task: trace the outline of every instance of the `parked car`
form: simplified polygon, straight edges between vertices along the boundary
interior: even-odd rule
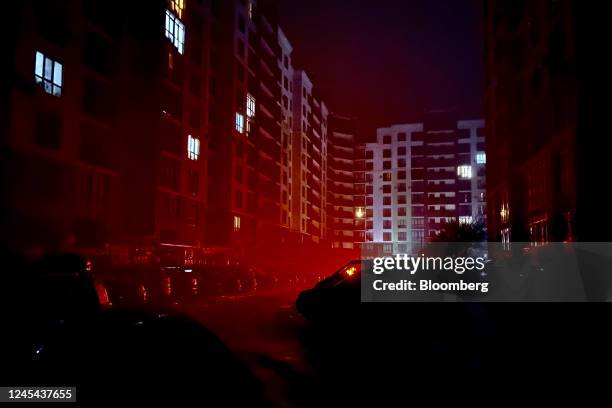
[[[10,329],[11,336],[5,336],[0,352],[1,365],[0,382],[36,386],[77,386],[77,398],[81,403],[122,400],[131,402],[188,401],[206,405],[260,405],[263,401],[260,384],[246,367],[205,327],[184,315],[162,308],[137,310],[107,309],[101,305],[92,275],[82,257],[71,254],[56,254],[33,260],[2,260],[5,267],[1,296],[3,321]]]
[[[302,315],[309,319],[315,320],[324,319],[334,319],[340,317],[347,317],[347,313],[352,314],[357,307],[359,307],[361,298],[361,277],[363,262],[371,262],[367,261],[353,260],[344,265],[334,273],[318,283],[312,288],[301,292],[296,301],[296,308]]]

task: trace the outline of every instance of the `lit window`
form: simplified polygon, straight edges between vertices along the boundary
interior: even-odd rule
[[[233,225],[234,231],[240,231],[241,225],[241,220],[239,216],[234,216],[233,219]]]
[[[165,35],[170,41],[177,49],[180,54],[184,54],[185,31],[185,27],[178,17],[169,10],[166,10],[165,31]]]
[[[170,0],[170,7],[173,12],[180,18],[182,18],[182,14],[184,9],[184,0]]]
[[[472,178],[472,167],[469,165],[462,165],[457,167],[457,175],[461,178],[468,179]]]
[[[459,224],[472,224],[472,216],[460,216],[459,219]]]
[[[236,131],[239,133],[244,133],[244,115],[241,115],[243,114],[237,112],[236,114],[235,125]]]
[[[246,103],[247,109],[247,117],[250,118],[254,118],[255,116],[255,99],[250,93],[248,94],[247,95],[247,105]]]
[[[188,143],[187,154],[189,159],[192,160],[197,160],[199,156],[200,148],[200,141],[198,138],[194,138],[192,135],[188,135]]]
[[[476,157],[476,163],[479,164],[486,164],[486,153],[484,152],[477,152]]]
[[[59,97],[61,96],[63,80],[63,69],[62,64],[47,57],[37,50],[36,54],[35,67],[35,82],[42,87],[46,93]]]

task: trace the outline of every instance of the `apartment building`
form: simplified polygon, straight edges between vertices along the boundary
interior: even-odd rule
[[[356,119],[345,117],[332,113],[329,117],[328,143],[322,148],[327,156],[327,217],[328,237],[332,248],[352,249],[356,247],[356,243],[363,242],[363,237],[356,232],[362,230],[361,225],[355,225],[364,222],[364,205],[360,206],[359,212],[357,212],[356,204],[357,194],[355,173],[356,167]]]
[[[281,102],[281,68],[278,62],[284,56],[279,43],[277,13],[271,1],[219,1],[213,10],[212,67],[211,81],[214,85],[211,95],[209,190],[214,191],[209,202],[210,214],[207,225],[209,233],[208,245],[234,248],[239,256],[253,256],[278,242],[281,235],[281,210],[282,192],[281,185],[282,145],[283,139]]]
[[[324,102],[317,96],[312,82],[303,70],[295,70],[293,78],[293,130],[292,153],[292,230],[300,235],[300,240],[308,240],[317,243],[326,238],[326,226],[327,220],[326,207],[327,157],[324,153],[327,143],[327,126],[328,110]]]
[[[469,224],[486,221],[485,172],[486,156],[484,142],[484,120],[458,120],[453,112],[426,112],[422,123],[404,124],[378,129],[376,143],[369,143],[361,148],[362,159],[358,162],[364,173],[359,172],[357,176],[360,181],[358,189],[365,192],[365,211],[358,207],[360,215],[365,212],[364,243],[376,243],[387,253],[410,251],[421,246],[443,229],[445,223],[456,221]]]
[[[183,261],[193,259],[195,248],[205,240],[203,223],[207,194],[207,47],[209,11],[206,3],[177,1],[125,4],[119,14],[113,5],[99,1],[68,0],[43,2],[25,1],[13,6],[16,27],[7,40],[14,53],[9,70],[13,79],[7,98],[10,111],[3,144],[8,154],[4,167],[3,191],[5,195],[3,228],[10,244],[19,246],[104,252],[118,259],[147,258],[154,248],[166,254],[166,248],[178,248]]]

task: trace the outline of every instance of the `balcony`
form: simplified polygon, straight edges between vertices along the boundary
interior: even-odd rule
[[[321,199],[320,192],[316,190],[312,189],[308,189],[307,192],[307,200],[313,205],[319,208],[320,208],[321,204]]]
[[[321,215],[320,210],[318,207],[314,206],[310,205],[312,206],[308,206],[307,210],[307,214],[309,218],[316,221],[320,221],[321,219]]]
[[[340,206],[351,207],[354,205],[354,199],[350,199],[338,197],[336,198],[332,198],[332,204],[336,206]]]
[[[312,223],[308,223],[307,232],[312,235],[315,236],[320,236],[320,230],[319,226],[315,225]]]
[[[339,218],[352,219],[354,218],[354,214],[352,212],[340,209],[336,209],[338,210],[332,210],[330,215],[335,218]]]
[[[411,197],[411,203],[414,204],[425,204],[426,199],[425,198],[425,194],[413,194]]]
[[[427,200],[427,204],[441,205],[450,204],[456,204],[458,199],[457,197],[428,197]]]
[[[431,192],[453,192],[457,191],[457,185],[455,184],[427,184],[425,187],[426,191]]]
[[[321,188],[321,184],[320,180],[316,177],[314,177],[312,173],[309,173],[307,177],[307,179],[308,187],[312,189],[319,190],[320,192]]]
[[[339,158],[349,160],[354,160],[354,151],[351,149],[345,148],[341,148],[332,145],[332,147],[330,150],[331,156]]]
[[[265,198],[270,201],[278,203],[280,199],[280,186],[272,181],[260,179],[258,186],[258,191],[259,195]]]
[[[320,151],[311,144],[310,146],[309,144],[307,151],[310,156],[311,156],[312,160],[316,161],[317,163],[321,163],[322,161],[322,157]]]
[[[419,133],[412,136],[412,141],[422,141],[428,143],[442,143],[453,142],[457,139],[457,135],[453,132],[454,133],[427,133],[429,134]]]
[[[341,172],[334,172],[330,174],[329,175],[329,180],[333,182],[348,183],[352,184],[355,182],[355,178],[353,173],[347,174],[349,173]]]
[[[428,209],[427,212],[429,217],[453,217],[457,216],[457,210],[449,210],[441,208],[442,209],[437,210],[433,209]]]
[[[424,181],[412,181],[410,185],[411,190],[414,194],[414,192],[425,191],[426,187],[427,187]]]
[[[256,140],[256,144],[259,148],[259,150],[263,152],[274,160],[276,161],[280,161],[281,155],[281,149],[280,145],[277,141],[270,138],[266,135],[264,135],[260,132],[255,139]]]
[[[455,171],[447,170],[443,170],[431,171],[431,170],[427,172],[427,179],[430,180],[446,180],[450,179],[454,180],[456,177],[456,173]]]
[[[280,167],[277,163],[271,160],[267,160],[260,156],[260,158],[257,165],[257,169],[260,175],[264,176],[268,178],[277,183],[279,183],[281,174]]]
[[[414,180],[423,180],[425,176],[425,171],[422,169],[412,169],[411,172],[411,179]]]
[[[469,143],[458,143],[457,145],[456,152],[460,154],[470,154],[471,152],[471,147]]]
[[[349,172],[351,172],[355,171],[355,166],[354,162],[350,161],[346,161],[334,159],[328,161],[332,168],[336,170],[341,170]]]
[[[414,168],[420,168],[427,167],[428,165],[428,160],[424,157],[413,157],[411,161],[411,167]]]
[[[330,190],[331,193],[337,194],[341,194],[353,196],[355,192],[354,188],[351,188],[340,185],[335,185],[337,186],[333,186]]]
[[[330,136],[332,144],[336,146],[345,147],[345,148],[354,149],[355,147],[355,142],[354,137],[350,136],[346,136],[337,134],[334,134]],[[365,157],[365,150],[362,150],[363,154]]]
[[[432,220],[430,221],[429,221],[428,225],[430,229],[440,230],[444,228],[447,223],[445,222],[436,222]]]
[[[427,167],[456,167],[458,162],[457,158],[427,158],[424,162]]]
[[[457,191],[471,191],[471,179],[461,179],[456,181]]]

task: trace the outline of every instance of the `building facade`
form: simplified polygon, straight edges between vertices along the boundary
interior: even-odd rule
[[[502,242],[519,241],[540,244],[551,241],[570,241],[576,239],[576,211],[579,204],[577,185],[577,178],[581,173],[585,190],[582,196],[594,212],[597,199],[589,200],[586,173],[597,174],[588,169],[589,163],[597,162],[596,141],[586,133],[597,121],[586,118],[594,113],[594,109],[580,109],[579,105],[586,107],[587,89],[584,74],[577,70],[577,50],[581,44],[584,62],[589,56],[588,42],[594,38],[586,27],[586,9],[572,1],[538,2],[534,3],[494,1],[485,3],[485,56],[486,70],[487,145],[490,163],[488,168],[489,228],[489,239]],[[585,221],[591,212],[586,206],[582,213]]]
[[[19,26],[8,41],[13,44],[12,88],[8,91],[10,112],[4,144],[8,152],[2,175],[14,174],[16,178],[3,180],[6,210],[3,228],[11,243],[19,246],[19,234],[24,236],[23,246],[62,249],[105,250],[117,258],[147,258],[154,249],[165,254],[169,248],[178,248],[183,261],[194,257],[194,250],[205,241],[204,216],[207,199],[207,126],[208,26],[210,11],[205,3],[178,1],[126,5],[120,14],[104,1],[74,1],[20,2],[13,15]]]
[[[358,173],[359,180],[363,180],[364,200],[365,223],[364,228],[365,243],[376,243],[386,253],[401,253],[418,248],[441,231],[445,223],[456,221],[468,224],[486,221],[485,172],[486,155],[484,145],[484,120],[456,120],[454,113],[432,112],[426,114],[422,123],[404,124],[378,129],[376,142],[366,144],[361,150],[362,158],[359,162],[363,172]]]
[[[326,179],[327,155],[323,153],[327,143],[327,124],[328,110],[324,102],[317,96],[312,82],[303,70],[295,70],[293,78],[293,130],[292,153],[292,230],[300,235],[300,240],[308,240],[318,243],[326,239],[326,224],[327,220],[326,207]]]
[[[11,4],[13,19],[7,40],[11,77],[1,95],[9,109],[3,114],[2,145],[6,155],[2,163],[2,227],[5,240],[16,246],[100,253],[120,262],[163,262],[171,264],[191,264],[216,251],[227,251],[237,258],[270,258],[286,241],[329,244],[328,233],[339,234],[331,226],[327,211],[336,195],[328,193],[328,109],[303,70],[293,69],[291,43],[280,28],[274,0],[167,0],[156,2],[129,2],[119,14],[109,3],[93,0],[27,1]]]
[[[328,231],[327,236],[332,248],[338,248],[351,249],[355,248],[357,243],[362,242],[363,238],[357,233],[362,229],[356,223],[363,223],[363,205],[359,213],[356,212],[356,146],[356,120],[331,113],[329,117],[329,125],[327,145],[323,147],[323,154],[327,156],[327,225]]]

